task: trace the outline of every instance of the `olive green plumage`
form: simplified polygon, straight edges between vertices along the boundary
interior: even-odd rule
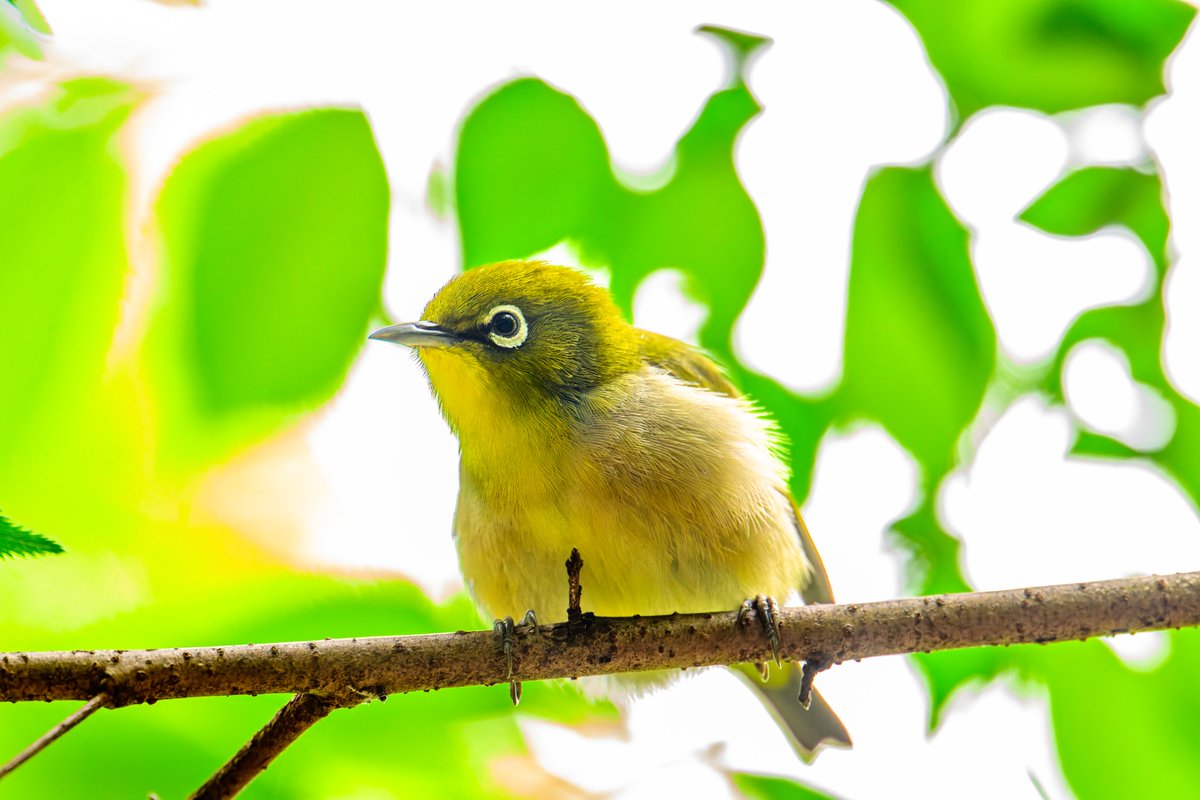
[[[734,609],[747,597],[765,593],[784,600],[798,591],[811,603],[833,600],[824,569],[788,490],[785,469],[776,454],[774,429],[708,358],[682,342],[634,328],[624,321],[607,292],[573,269],[516,260],[473,269],[451,280],[427,305],[421,322],[386,328],[373,336],[416,346],[445,418],[459,438],[462,461],[454,534],[467,587],[486,614],[498,619],[534,609],[544,622],[565,617],[563,561],[577,547],[589,566],[583,609],[610,616]],[[820,698],[807,713],[796,702],[797,670],[788,664],[769,684],[754,684],[801,754],[811,753],[822,741],[848,743],[844,728]]]
[[[605,290],[592,284],[584,274],[534,262],[515,267],[510,263],[468,271],[456,277],[428,303],[421,318],[438,323],[454,332],[478,332],[485,313],[497,305],[510,304],[520,308],[527,319],[537,319],[537,331],[521,347],[509,349],[491,346],[484,340],[466,343],[473,358],[480,359],[496,384],[535,397],[562,402],[568,409],[585,400],[588,393],[623,374],[636,371],[640,365],[636,343],[623,334],[620,316]]]

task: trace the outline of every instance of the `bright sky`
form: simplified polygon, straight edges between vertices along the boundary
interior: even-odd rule
[[[262,109],[337,102],[362,104],[372,118],[393,186],[392,245],[386,300],[397,318],[413,318],[459,263],[453,223],[429,215],[423,198],[431,169],[450,163],[456,123],[470,103],[500,81],[531,72],[576,95],[598,121],[620,168],[634,173],[659,167],[709,92],[721,83],[724,66],[714,43],[691,32],[702,22],[769,34],[776,41],[755,66],[750,84],[767,109],[741,139],[738,167],[765,220],[769,253],[765,277],[737,331],[737,349],[750,364],[803,391],[817,390],[837,380],[851,224],[862,181],[874,165],[923,160],[937,147],[947,127],[945,91],[925,60],[917,36],[898,13],[874,1],[655,4],[619,2],[589,8],[546,2],[512,6],[484,3],[403,4],[214,0],[201,9],[168,8],[143,0],[39,0],[56,33],[52,64],[152,81],[160,91],[139,117],[131,144],[146,193],[187,142]],[[765,713],[730,675],[714,670],[632,703],[627,740],[586,737],[536,719],[523,722],[532,750],[547,769],[589,790],[616,792],[619,797],[732,797],[715,766],[792,775],[844,797],[879,797],[917,786],[926,797],[1037,797],[1032,774],[1053,798],[1070,797],[1055,763],[1044,700],[999,685],[957,698],[938,733],[926,737],[926,692],[906,659],[888,658],[837,667],[819,681],[855,737],[855,750],[824,753],[811,768],[797,763]],[[966,542],[964,566],[982,589],[1200,568],[1200,522],[1183,494],[1153,469],[1066,459],[1072,414],[1094,428],[1146,446],[1171,434],[1156,394],[1131,382],[1123,356],[1092,341],[1071,353],[1066,378],[1070,410],[1052,409],[1036,397],[1019,400],[992,423],[972,464],[951,479],[939,500],[944,519]],[[1128,109],[1107,107],[1055,119],[1019,110],[990,110],[973,119],[938,158],[938,179],[955,212],[972,227],[978,277],[1006,354],[1023,363],[1046,357],[1071,319],[1087,306],[1138,299],[1146,291],[1149,259],[1132,237],[1114,230],[1082,240],[1056,239],[1014,222],[1013,215],[1073,164],[1137,162],[1150,148],[1166,169],[1175,221],[1195,221],[1200,213],[1200,42],[1193,35],[1171,65],[1172,97],[1153,108],[1144,127]],[[307,442],[326,478],[309,539],[312,559],[335,565],[394,569],[442,597],[461,586],[449,531],[456,486],[456,449],[415,366],[398,348],[367,346],[345,390],[308,430]],[[914,502],[915,464],[879,429],[866,425],[827,437],[820,450],[814,489],[804,509],[841,600],[885,599],[901,592],[899,559],[883,547],[883,529]],[[1200,399],[1200,315],[1177,313],[1200,303],[1200,225],[1174,228],[1180,259],[1170,279],[1168,366],[1180,389]],[[649,278],[635,301],[638,324],[688,338],[704,314],[681,297],[677,276],[666,273]],[[1144,634],[1115,643],[1119,652],[1140,664],[1161,656],[1162,638]],[[570,264],[574,255],[560,247],[553,255]],[[777,336],[779,319],[788,319],[788,337]]]

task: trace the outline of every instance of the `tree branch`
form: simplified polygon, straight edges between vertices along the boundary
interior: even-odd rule
[[[266,726],[256,733],[242,749],[191,796],[191,800],[224,800],[235,796],[279,755],[310,727],[335,709],[348,704],[334,699],[308,694],[298,694],[289,700]]]
[[[104,693],[100,693],[90,699],[85,705],[78,709],[56,725],[21,752],[0,767],[0,779],[2,779],[94,713],[106,703],[107,697]]]
[[[104,691],[114,706],[185,697],[273,693],[376,697],[397,693],[506,682],[505,665],[490,630],[458,633],[217,647],[0,654],[0,701],[89,699]],[[875,656],[978,646],[1071,640],[1119,633],[1200,625],[1200,572],[1005,591],[934,596],[863,604],[807,606],[781,610],[781,652],[791,659],[833,664]],[[532,680],[767,661],[771,648],[757,625],[735,626],[736,611],[652,617],[600,618],[585,614],[579,622],[542,626],[540,638],[519,630],[514,654],[517,679]]]

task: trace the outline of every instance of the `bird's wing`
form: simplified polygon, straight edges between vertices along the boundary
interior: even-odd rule
[[[740,394],[718,365],[694,347],[668,336],[638,329],[641,355],[644,361],[669,373],[682,381],[731,397],[736,397]],[[834,603],[832,588],[821,558],[793,498],[789,494],[788,498],[793,510],[797,532],[803,551],[812,569],[811,579],[802,590],[801,594],[806,603]]]
[[[760,682],[757,670],[745,664],[732,667],[733,671],[745,679],[787,734],[791,744],[801,758],[809,762],[824,745],[850,746],[851,740],[842,722],[821,695],[814,688],[810,707],[806,710],[797,702],[802,672],[797,665],[789,663],[776,670],[766,683]],[[731,397],[740,396],[736,388],[713,361],[692,346],[664,335],[638,330],[643,360],[685,382]],[[833,603],[832,589],[821,558],[793,498],[785,491],[793,512],[796,532],[811,569],[810,578],[800,593],[806,603]]]
[[[682,381],[731,397],[737,397],[739,392],[723,373],[720,367],[698,350],[690,345],[667,336],[638,329],[641,356],[644,361],[669,373]]]
[[[811,574],[810,579],[801,590],[801,595],[806,604],[834,603],[833,591],[824,564],[795,502],[788,492],[788,498],[793,510],[797,531],[803,551],[811,568]]]
[[[763,682],[757,667],[746,664],[731,666],[731,671],[743,679],[775,720],[798,756],[806,762],[811,762],[824,746],[852,747],[852,740],[844,724],[816,688],[812,688],[810,707],[806,709],[798,702],[802,679],[802,671],[799,664],[788,662],[780,668],[772,668],[770,678]]]

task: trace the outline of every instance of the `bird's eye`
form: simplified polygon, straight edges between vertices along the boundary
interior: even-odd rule
[[[511,305],[502,305],[494,308],[489,312],[486,325],[488,338],[496,345],[507,348],[515,348],[523,344],[528,334],[528,327],[525,319],[519,308]]]
[[[518,331],[519,327],[519,322],[516,316],[509,312],[501,312],[493,317],[490,328],[492,332],[502,337],[510,337]]]

